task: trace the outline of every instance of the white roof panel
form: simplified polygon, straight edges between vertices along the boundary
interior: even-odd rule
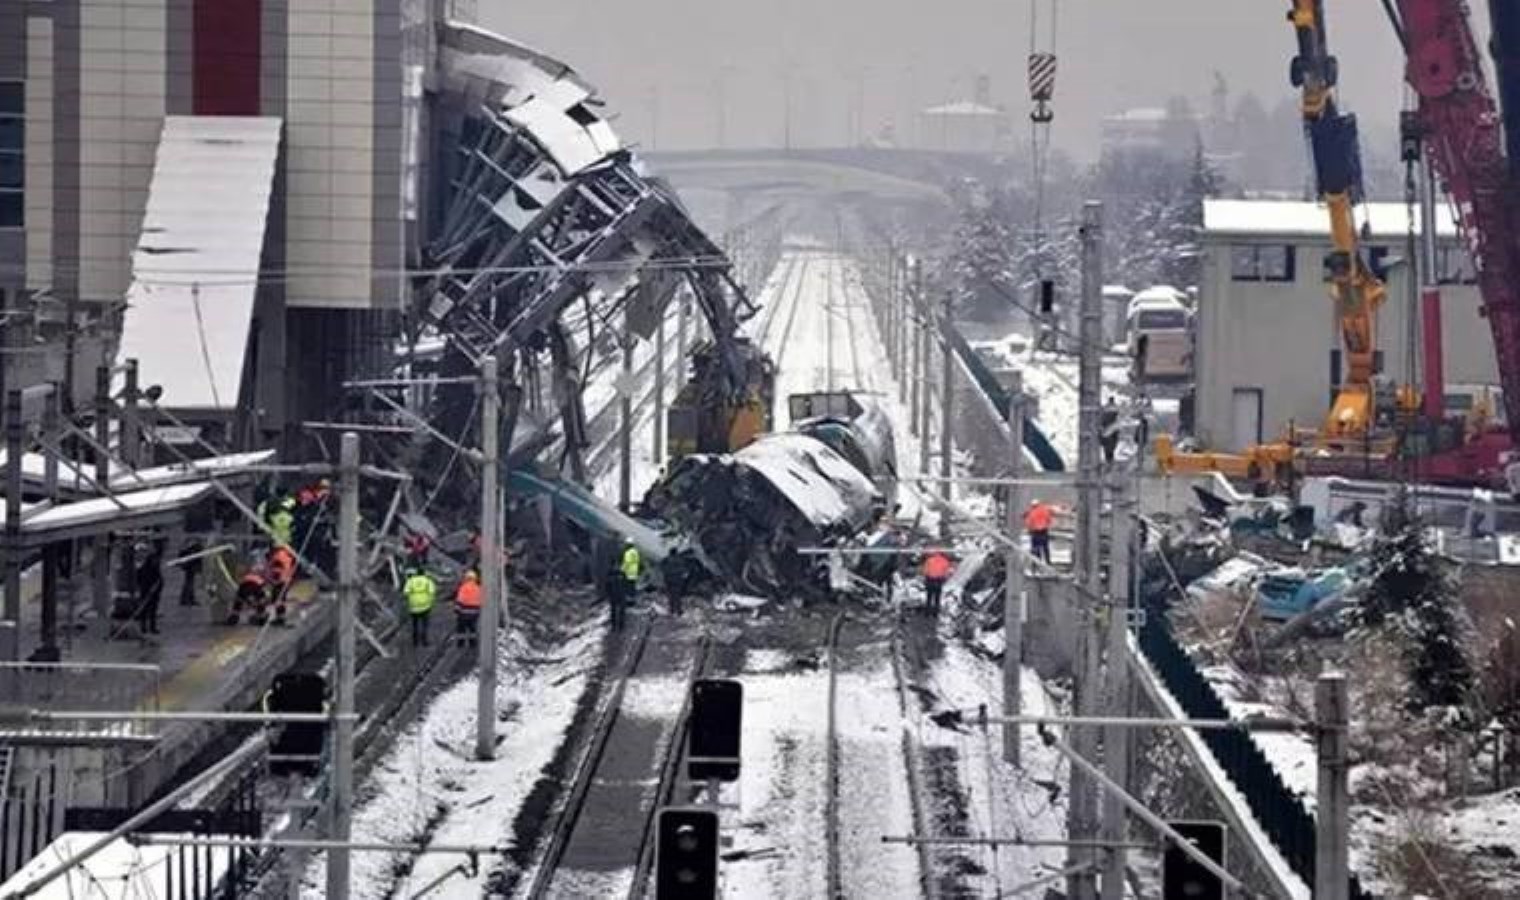
[[[567,175],[574,175],[602,159],[604,155],[587,129],[573,120],[549,98],[536,97],[521,106],[507,111],[506,118],[528,131]]]
[[[1321,203],[1304,201],[1204,199],[1204,231],[1206,235],[1236,236],[1329,238],[1330,223],[1327,208]],[[1358,226],[1368,222],[1374,238],[1401,238],[1407,233],[1409,218],[1406,205],[1395,202],[1370,202],[1358,205],[1356,214]],[[1448,209],[1437,215],[1437,236],[1455,238],[1458,234],[1453,213]],[[1416,215],[1415,232],[1420,233],[1419,221]]]
[[[162,385],[168,407],[231,410],[238,402],[281,132],[280,118],[170,116],[165,119],[139,240],[133,256],[133,278],[122,332],[120,356],[139,359],[143,383]]]

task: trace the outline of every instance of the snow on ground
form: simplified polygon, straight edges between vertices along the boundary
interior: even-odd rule
[[[972,725],[955,732],[921,718],[916,724],[918,736],[926,746],[952,746],[957,749],[960,779],[973,800],[969,807],[971,832],[979,835],[1059,840],[1065,836],[1065,801],[1053,795],[1062,791],[1068,778],[1065,764],[1056,751],[1044,745],[1033,727],[1020,730],[1021,769],[1002,762],[1002,741],[999,729],[991,728],[984,733]],[[944,655],[930,664],[929,685],[945,707],[971,710],[985,703],[991,711],[1001,709],[1001,666],[952,640],[945,645]],[[1065,851],[1051,847],[1008,846],[975,850],[993,882],[982,895],[994,896],[1011,887],[1063,869]],[[1027,715],[1059,714],[1035,671],[1025,668],[1021,682],[1022,709]]]
[[[916,894],[920,876],[917,851],[905,844],[884,845],[881,841],[883,835],[905,836],[914,833],[912,802],[902,742],[904,722],[896,693],[888,687],[893,681],[889,649],[884,646],[872,661],[837,675],[836,727],[839,740],[840,872],[846,895],[857,897],[890,897]]]
[[[723,866],[724,897],[740,900],[820,896],[826,892],[826,859],[822,839],[825,804],[825,767],[827,707],[827,674],[821,670],[789,672],[791,656],[779,650],[751,651],[741,677],[745,693],[742,741],[744,758],[737,790],[738,809],[730,821],[731,846],[724,851],[737,857]]]
[[[473,674],[447,689],[429,704],[424,714],[401,733],[364,783],[353,821],[352,836],[358,841],[413,842],[426,835],[435,843],[502,845],[511,839],[512,819],[558,748],[601,651],[603,628],[600,624],[584,630],[546,658],[514,637],[499,656],[499,740],[496,759],[485,763],[474,759],[477,682]],[[352,862],[355,899],[410,895],[463,861],[458,855],[426,854],[418,859],[409,876],[395,876],[403,854],[355,853]],[[479,898],[493,861],[485,856],[476,878],[456,873],[427,896],[436,900]],[[324,858],[316,856],[308,863],[301,896],[322,898]]]

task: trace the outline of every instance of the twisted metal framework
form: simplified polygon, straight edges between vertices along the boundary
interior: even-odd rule
[[[613,147],[615,140],[583,102],[557,116],[527,115],[504,108],[484,108],[464,119],[453,154],[440,161],[448,184],[448,205],[429,251],[436,275],[417,292],[416,320],[444,338],[446,350],[438,368],[445,375],[465,374],[494,352],[510,379],[533,386],[549,371],[571,478],[585,480],[586,416],[579,395],[596,348],[620,346],[620,339],[604,340],[625,308],[630,332],[644,338],[653,332],[673,294],[684,285],[703,310],[721,365],[710,389],[721,396],[740,397],[748,383],[749,358],[737,338],[738,324],[755,310],[732,276],[729,259],[690,219],[667,186],[644,175],[630,151]],[[467,386],[438,391],[431,417],[439,426],[463,420],[473,399]],[[578,369],[577,331],[584,332],[584,369]],[[588,162],[585,149],[597,146],[597,158]]]

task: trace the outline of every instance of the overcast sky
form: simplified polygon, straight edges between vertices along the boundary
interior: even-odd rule
[[[924,105],[971,96],[977,73],[990,75],[994,99],[1021,113],[1027,109],[1023,70],[1029,43],[1029,0],[478,0],[481,23],[566,61],[596,84],[618,114],[620,132],[656,150],[715,146],[721,126],[728,146],[776,146],[782,142],[787,81],[791,82],[793,143],[839,146],[857,133],[854,110],[863,102],[867,133]],[[1233,99],[1251,90],[1269,107],[1294,93],[1285,79],[1294,38],[1285,18],[1289,0],[1057,0],[1059,66],[1054,141],[1082,157],[1092,156],[1100,117],[1129,107],[1162,105],[1169,95],[1184,94],[1203,112],[1216,70],[1224,74]],[[1340,63],[1343,104],[1371,123],[1394,123],[1403,93],[1399,49],[1377,0],[1330,0],[1328,33]],[[1047,34],[1050,0],[1040,0],[1041,34]]]

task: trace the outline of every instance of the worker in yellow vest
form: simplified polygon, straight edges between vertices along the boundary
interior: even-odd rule
[[[612,630],[621,631],[624,626],[627,605],[633,601],[642,567],[641,555],[631,540],[625,540],[610,578],[609,597]]]
[[[411,620],[411,637],[413,647],[428,645],[428,622],[430,613],[436,601],[437,585],[434,579],[423,570],[414,569],[408,575],[402,586],[403,593]]]

